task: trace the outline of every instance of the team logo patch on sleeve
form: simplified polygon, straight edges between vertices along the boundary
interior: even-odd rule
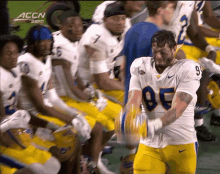
[[[20,71],[25,74],[28,74],[30,70],[29,65],[27,63],[23,62],[21,62],[20,65]]]

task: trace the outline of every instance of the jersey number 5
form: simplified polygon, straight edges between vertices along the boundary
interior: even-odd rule
[[[142,90],[142,92],[143,98],[146,104],[147,109],[149,110],[147,111],[152,111],[157,106],[158,102],[157,103],[155,96],[156,98],[154,90],[149,86],[148,86],[146,87]],[[160,88],[159,95],[159,97],[163,107],[167,110],[171,108],[171,101],[166,101],[165,98],[165,93],[174,93],[174,88]],[[147,92],[148,93],[150,94],[150,99],[149,101],[146,97]]]
[[[185,36],[182,35],[185,29],[187,28],[188,24],[188,19],[186,15],[183,15],[180,20],[181,23],[183,24],[180,32],[178,36],[177,44],[183,44],[185,40]]]

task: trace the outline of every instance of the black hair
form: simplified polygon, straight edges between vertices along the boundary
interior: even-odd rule
[[[148,10],[149,14],[149,16],[153,16],[157,14],[157,12],[158,8],[163,7],[167,7],[165,6],[169,3],[176,3],[176,1],[146,1],[146,6]]]
[[[18,46],[19,52],[20,53],[21,53],[23,49],[24,43],[23,39],[16,35],[1,35],[0,38],[0,53],[1,53],[4,46],[9,42],[13,42]]]
[[[72,10],[70,11],[66,11],[62,12],[62,13],[59,18],[60,18],[61,23],[62,25],[66,23],[67,19],[70,17],[80,17],[81,18],[80,14],[79,14],[76,12]]]
[[[175,40],[175,34],[173,32],[166,30],[160,30],[155,33],[154,34],[151,39],[151,44],[155,43],[156,42],[159,47],[164,47],[166,43],[167,45],[168,43],[169,48],[174,48],[177,44]]]
[[[25,40],[27,43],[27,47],[25,52],[29,52],[33,54],[33,55],[37,55],[37,53],[38,55],[37,50],[34,44],[36,41],[33,37],[33,32],[37,30],[40,31],[41,28],[47,28],[46,26],[38,24],[35,24],[37,25],[32,26],[28,31],[26,35]],[[50,54],[52,54],[54,40],[53,39],[52,33],[51,35],[52,37],[51,42],[52,40],[51,50]]]

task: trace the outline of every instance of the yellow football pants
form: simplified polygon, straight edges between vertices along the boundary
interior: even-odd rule
[[[107,106],[101,111],[100,111],[94,106],[91,103],[87,102],[79,102],[75,100],[65,96],[66,97],[61,97],[64,101],[66,104],[79,110],[86,113],[87,114],[94,118],[95,118],[95,120],[99,122],[106,128],[110,131],[115,129],[114,122],[115,119],[119,114],[122,108],[119,104],[114,103],[108,100]]]
[[[19,169],[15,168],[12,168],[6,165],[2,164],[0,164],[0,168],[1,174],[13,174]]]
[[[52,156],[51,153],[43,150],[38,149],[35,147],[31,145],[26,148],[27,149],[19,150],[15,149],[6,147],[4,146],[0,146],[1,150],[1,152],[4,156],[9,158],[15,162],[23,163],[27,165],[33,164],[34,163],[38,163],[45,164],[51,157]],[[5,170],[8,170],[8,168],[5,168]]]
[[[176,145],[169,145],[163,148],[155,148],[147,146],[143,144],[139,144],[138,152],[137,153],[134,160],[134,174],[164,174],[167,172],[170,174],[195,174],[196,169],[197,151],[198,144],[196,143],[190,143],[192,144]]]
[[[41,149],[48,150],[53,146],[57,146],[57,145],[56,141],[52,141],[44,140],[41,138],[35,135],[34,134],[33,141],[34,143],[36,147],[37,147]],[[37,116],[43,119],[49,121],[47,122],[51,122],[61,127],[62,126],[66,125],[67,124],[63,121],[57,118],[43,115],[42,114],[38,114]],[[96,123],[96,120],[90,116],[85,116],[85,118],[89,124],[92,130]]]
[[[207,52],[203,51],[200,49],[194,46],[187,45],[183,45],[180,49],[181,49],[185,52],[186,56],[186,58],[191,59],[195,61],[196,61],[200,58],[205,57],[209,54]],[[206,41],[211,45],[220,47],[220,40],[215,38],[206,38]],[[220,64],[220,51],[215,52],[217,53],[216,58],[216,64]]]

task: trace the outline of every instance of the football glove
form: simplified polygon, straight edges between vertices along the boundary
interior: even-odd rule
[[[28,125],[29,122],[31,117],[30,117],[29,113],[25,110],[17,110],[15,113],[10,116],[6,117],[1,123],[0,128],[1,132],[4,132],[10,129],[14,129],[19,128],[27,129],[29,128]]]
[[[199,64],[210,72],[213,73],[220,74],[220,66],[216,64],[216,63],[211,60],[204,57],[199,59]]]
[[[72,122],[73,127],[75,128],[79,136],[80,142],[83,144],[86,140],[90,138],[91,128],[87,121],[81,113],[79,113],[75,116],[77,117],[73,119]]]

